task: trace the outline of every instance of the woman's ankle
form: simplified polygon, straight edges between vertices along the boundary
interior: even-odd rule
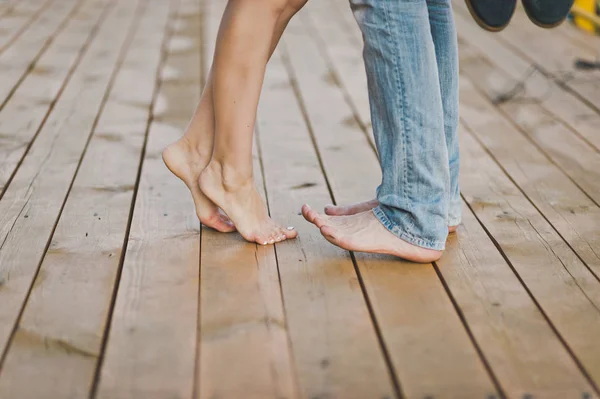
[[[203,172],[202,176],[210,175],[210,179],[218,179],[224,190],[228,192],[238,192],[249,188],[254,189],[254,181],[252,171],[252,166],[246,167],[240,167],[240,165],[234,165],[214,158],[210,160]]]
[[[188,150],[194,152],[195,155],[204,160],[208,163],[211,157],[212,143],[208,144],[204,143],[186,132],[181,138],[180,142],[184,144]]]

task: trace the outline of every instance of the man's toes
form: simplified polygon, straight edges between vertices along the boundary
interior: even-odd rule
[[[343,208],[341,207],[330,204],[326,206],[325,205],[324,211],[326,215],[334,216],[338,216],[342,214],[343,212]]]
[[[302,214],[305,219],[311,223],[314,223],[315,217],[316,219],[317,213],[308,205],[306,204],[302,206]]]
[[[332,226],[326,225],[320,228],[320,230],[321,234],[327,238],[334,239],[336,239],[336,234],[335,230]]]
[[[322,228],[323,226],[327,225],[330,219],[330,217],[326,215],[320,214],[317,213],[315,217],[314,218],[314,222],[313,222],[318,228]]]
[[[320,228],[321,226],[325,224],[328,219],[327,215],[320,214],[313,210],[308,205],[304,205],[302,209],[302,213],[305,219],[310,222],[316,225]]]

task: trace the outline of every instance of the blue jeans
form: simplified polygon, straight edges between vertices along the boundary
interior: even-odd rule
[[[461,202],[458,182],[459,156],[457,131],[458,121],[458,57],[457,40],[450,0],[350,0],[352,10],[363,34],[364,44],[363,53],[367,74],[372,122],[382,173],[382,181],[377,190],[378,207],[374,209],[374,214],[387,229],[400,238],[415,245],[436,250],[444,250],[449,226],[459,225],[461,217]]]

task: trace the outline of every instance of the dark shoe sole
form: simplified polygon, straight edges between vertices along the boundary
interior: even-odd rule
[[[539,27],[547,29],[551,29],[556,27],[560,25],[566,20],[568,15],[559,21],[553,24],[544,24],[536,20],[530,13],[526,7],[523,7],[527,16],[532,23]]]
[[[514,14],[516,7],[512,14],[511,13],[511,18],[508,19],[507,23],[501,26],[497,27],[491,26],[484,22],[476,13],[472,7],[471,0],[465,0],[468,9],[472,17],[479,26],[483,29],[492,32],[499,32],[507,27]]]

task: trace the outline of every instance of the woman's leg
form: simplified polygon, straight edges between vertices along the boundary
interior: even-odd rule
[[[287,0],[230,0],[226,8],[219,31],[212,72],[213,84],[213,101],[215,120],[215,136],[212,156],[210,162],[201,174],[199,181],[202,192],[229,216],[242,236],[249,241],[265,244],[277,242],[297,235],[296,231],[282,228],[269,218],[267,210],[254,184],[252,165],[252,139],[258,102],[267,62],[270,54],[272,38],[278,22],[286,8]]]
[[[163,157],[168,167],[173,173],[184,181],[190,190],[195,204],[197,214],[202,223],[217,230],[224,232],[234,231],[235,227],[228,217],[221,213],[216,205],[202,193],[198,181],[201,173],[211,159],[214,142],[214,132],[215,128],[213,98],[213,74],[211,69],[208,75],[206,84],[196,111],[184,133],[181,139],[167,147],[163,153]],[[289,0],[277,21],[270,43],[269,56],[273,53],[287,24],[294,14],[305,4],[306,0]]]

